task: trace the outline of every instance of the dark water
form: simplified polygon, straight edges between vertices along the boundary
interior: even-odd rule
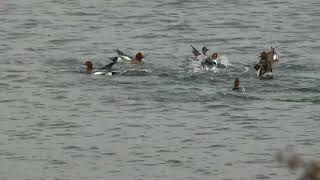
[[[56,179],[111,179],[115,180],[132,179],[244,179],[272,179],[279,180],[296,179],[298,175],[279,165],[273,155],[286,145],[293,144],[308,157],[319,157],[320,83],[319,63],[320,47],[320,2],[316,0],[293,1],[251,1],[247,0],[231,1],[194,1],[184,0],[158,1],[94,0],[90,1],[26,0],[1,0],[0,5],[0,90],[0,179]],[[81,63],[87,58],[99,66],[108,63],[106,57],[114,56],[113,48],[118,48],[133,54],[141,49],[146,55],[144,67],[124,67],[117,63],[115,70],[128,70],[120,76],[96,76],[80,73]],[[200,69],[191,64],[191,43],[199,48],[203,45],[218,52],[233,64],[229,72],[217,72]],[[256,63],[258,53],[272,45],[277,46],[281,63],[274,68],[275,80],[260,81],[253,71],[244,72],[242,65]],[[247,92],[242,94],[230,92],[235,77],[239,77]]]

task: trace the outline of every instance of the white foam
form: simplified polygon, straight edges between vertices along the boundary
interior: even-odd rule
[[[226,56],[221,56],[221,64],[222,64],[226,66],[231,66],[232,65],[229,61],[228,57]]]

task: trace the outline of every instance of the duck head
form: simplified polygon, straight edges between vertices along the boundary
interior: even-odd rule
[[[205,48],[207,47],[202,47],[202,51],[203,55],[207,55],[206,54],[209,49]]]
[[[218,53],[214,52],[212,55],[212,59],[217,59],[218,57]]]
[[[93,69],[93,65],[91,61],[87,61],[84,63],[82,64],[86,66],[86,69],[87,73],[91,73],[92,69]]]
[[[135,57],[135,60],[141,62],[144,57],[144,56],[142,52],[138,52]]]
[[[236,78],[234,82],[234,89],[239,89],[240,87],[240,82],[239,78]]]

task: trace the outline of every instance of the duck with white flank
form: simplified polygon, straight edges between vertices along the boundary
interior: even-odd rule
[[[206,67],[213,68],[211,67],[222,68],[226,68],[227,66],[221,63],[221,59],[218,53],[217,52],[213,52],[211,56],[212,57],[207,56],[207,51],[209,50],[205,47],[202,48],[202,55],[192,44],[191,46],[193,50],[194,58],[195,61],[200,61],[202,66],[202,67]]]
[[[272,63],[268,58],[268,54],[264,51],[260,53],[260,59],[259,63],[254,66],[254,70],[255,68],[257,71],[257,76],[261,78],[259,79],[273,79],[272,64]]]
[[[213,67],[220,68],[224,68],[228,67],[226,65],[221,63],[221,59],[218,53],[216,52],[214,52],[211,57],[212,58],[207,58],[202,64],[203,68],[204,67],[206,66],[211,68]]]
[[[262,79],[273,79],[272,64],[278,63],[279,61],[277,54],[275,50],[275,48],[271,47],[271,51],[267,52],[264,51],[260,53],[260,59],[259,63],[254,66],[254,69],[257,70],[257,76],[261,78]]]
[[[135,56],[130,56],[126,54],[118,49],[115,49],[116,53],[117,52],[119,56],[117,57],[118,59],[118,61],[130,62],[132,64],[141,64],[145,63],[143,61],[144,56],[142,52],[138,52]]]
[[[116,65],[117,60],[110,58],[110,59],[114,61],[102,67],[98,68],[100,70],[105,70],[103,71],[93,71],[94,67],[93,69],[93,63],[89,60],[88,60],[84,63],[82,64],[86,66],[86,72],[87,74],[102,75],[111,75],[109,76],[114,75],[118,73],[114,71],[112,71],[112,67],[115,63]]]

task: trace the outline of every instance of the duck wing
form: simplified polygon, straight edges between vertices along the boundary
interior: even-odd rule
[[[272,47],[271,45],[271,50],[273,54],[277,54],[276,49],[278,46],[276,47]]]
[[[133,58],[123,52],[118,49],[115,49],[115,50],[121,58],[125,59],[126,60],[132,60]]]
[[[197,57],[202,54],[192,45],[191,44],[192,50],[192,51],[195,57]]]
[[[257,64],[252,67],[257,71],[261,68],[261,65],[259,64]]]

